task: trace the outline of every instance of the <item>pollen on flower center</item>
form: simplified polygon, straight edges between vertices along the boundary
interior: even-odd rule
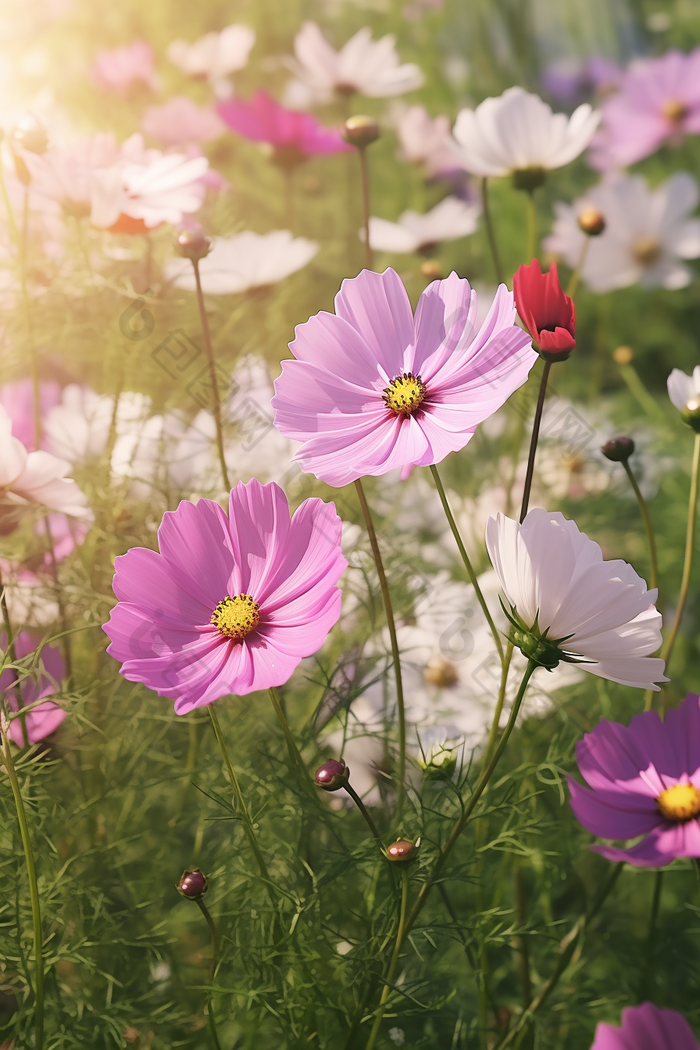
[[[661,111],[664,117],[669,120],[672,124],[678,124],[688,115],[688,107],[682,102],[676,99],[669,99],[664,102],[661,107]]]
[[[665,790],[658,796],[657,803],[661,814],[668,820],[679,822],[687,821],[700,814],[700,791],[692,784],[679,784]]]
[[[383,389],[383,399],[388,408],[399,414],[409,416],[416,412],[428,392],[420,376],[414,376],[411,372],[394,377],[391,381],[389,386]]]
[[[259,612],[260,605],[248,594],[242,593],[234,597],[228,595],[217,603],[216,607],[211,617],[211,622],[222,636],[237,641],[241,641],[257,627],[260,619]]]
[[[661,246],[658,240],[652,237],[646,236],[642,236],[633,242],[632,250],[634,257],[638,263],[645,266],[649,266],[656,262],[660,255],[661,251]]]

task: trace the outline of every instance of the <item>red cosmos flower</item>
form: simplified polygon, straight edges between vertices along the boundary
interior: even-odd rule
[[[552,263],[549,273],[542,274],[538,259],[529,264],[520,266],[513,279],[513,287],[515,302],[519,316],[539,348],[540,354],[545,360],[554,361],[565,360],[575,347],[575,308],[572,299],[562,291],[559,281],[556,263]]]

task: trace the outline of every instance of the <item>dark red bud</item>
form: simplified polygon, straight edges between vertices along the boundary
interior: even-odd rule
[[[389,846],[386,851],[388,859],[394,862],[401,862],[413,859],[417,854],[417,846],[412,842],[403,839],[399,839]]]
[[[207,889],[207,880],[205,876],[199,868],[189,871],[185,871],[180,880],[177,887],[180,893],[184,896],[190,899],[196,899],[203,895]]]
[[[625,436],[620,436],[611,439],[601,447],[602,454],[609,460],[613,462],[626,462],[635,451],[635,443],[632,438]]]
[[[175,246],[176,251],[182,256],[193,261],[199,261],[207,256],[211,250],[211,240],[199,229],[188,229],[179,233],[176,239]]]
[[[338,760],[330,759],[320,766],[315,775],[315,782],[317,786],[327,791],[335,791],[343,787],[347,784],[349,778],[350,772],[346,764],[342,759]]]

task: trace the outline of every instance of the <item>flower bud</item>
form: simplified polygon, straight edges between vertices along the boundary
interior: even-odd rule
[[[378,139],[380,132],[378,124],[374,118],[364,115],[351,116],[346,120],[343,127],[342,136],[347,143],[361,149],[365,148]]]
[[[540,166],[534,166],[515,170],[512,174],[512,181],[514,188],[528,192],[531,192],[543,184],[546,179],[546,170]]]
[[[606,229],[606,220],[602,213],[596,208],[590,207],[583,210],[578,218],[578,224],[581,230],[589,236],[598,236]]]
[[[7,134],[10,146],[17,146],[36,154],[43,154],[48,149],[48,134],[38,120],[32,117],[25,117]]]
[[[628,346],[623,345],[616,348],[613,353],[613,360],[619,365],[626,365],[630,364],[634,357],[634,351]]]
[[[684,422],[697,432],[700,433],[700,397],[694,396],[687,401],[685,408],[680,414]]]
[[[197,868],[196,869],[184,872],[177,886],[178,891],[184,896],[190,899],[196,899],[202,896],[207,890],[207,880],[201,869]]]
[[[455,686],[459,681],[457,669],[453,663],[445,658],[441,655],[436,655],[430,658],[423,671],[423,676],[426,683],[441,688],[449,688]]]
[[[437,743],[432,746],[423,760],[419,760],[419,764],[423,770],[425,776],[432,779],[450,779],[455,771],[457,763],[457,752],[455,748],[451,748],[443,744]]]
[[[423,276],[432,280],[439,280],[443,278],[441,263],[434,259],[428,259],[421,264],[420,271]]]
[[[602,454],[609,460],[613,462],[626,462],[635,451],[635,443],[632,438],[625,436],[620,436],[611,439],[601,447]]]
[[[399,839],[386,848],[386,854],[388,859],[393,862],[405,862],[414,859],[417,855],[418,849],[417,845],[407,840]]]
[[[175,243],[175,249],[179,255],[192,261],[199,261],[207,256],[211,250],[211,242],[210,238],[206,237],[201,229],[196,228],[194,229],[185,229],[178,234]]]
[[[349,779],[350,772],[346,764],[342,759],[338,760],[330,759],[317,769],[315,776],[315,782],[317,786],[327,791],[334,791],[338,790],[346,785]]]

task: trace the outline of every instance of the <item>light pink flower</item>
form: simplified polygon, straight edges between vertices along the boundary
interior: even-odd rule
[[[35,447],[34,394],[32,379],[26,378],[0,385],[0,405],[4,406],[11,420],[12,433],[29,451]],[[40,383],[40,410],[42,418],[61,401],[61,389],[58,383],[49,381]]]
[[[220,98],[228,97],[231,93],[232,88],[228,78],[233,73],[245,67],[256,38],[255,32],[247,26],[234,24],[226,27],[220,32],[210,32],[192,44],[179,40],[174,41],[168,46],[167,53],[171,62],[187,75],[196,79],[207,79],[216,96]]]
[[[381,274],[365,270],[357,277],[344,281],[335,301],[335,314],[320,312],[298,328],[291,348],[297,360],[284,361],[272,403],[276,413],[275,424],[283,435],[304,443],[295,457],[303,469],[331,485],[340,487],[365,475],[382,475],[397,467],[406,477],[413,466],[434,464],[468,444],[478,424],[495,412],[525,380],[536,359],[528,335],[516,326],[512,293],[501,285],[482,328],[476,329],[477,297],[467,281],[452,273],[446,280],[432,282],[421,295],[414,318],[408,296],[399,275],[390,268]]]
[[[134,82],[140,81],[153,91],[158,86],[154,70],[154,57],[152,48],[144,40],[136,39],[131,44],[108,50],[97,51],[91,71],[93,82],[105,90],[125,94]]]
[[[175,512],[166,512],[158,532],[160,553],[137,547],[117,559],[113,589],[119,601],[104,629],[112,641],[107,651],[122,663],[121,674],[175,700],[175,713],[184,714],[228,694],[243,695],[285,683],[303,658],[317,652],[340,615],[339,578],[347,564],[340,547],[341,523],[334,506],[317,499],[306,499],[290,520],[287,499],[277,484],[262,485],[255,479],[231,490],[228,516],[218,504],[202,498],[196,505],[183,501]]]
[[[162,105],[148,107],[145,111],[141,123],[142,131],[166,146],[184,146],[194,143],[204,143],[219,136],[224,130],[224,124],[210,107],[201,107],[185,96],[174,96]]]
[[[397,130],[403,158],[409,162],[424,165],[427,175],[431,177],[460,169],[461,165],[452,141],[450,119],[445,115],[440,115],[432,119],[423,105],[414,105],[407,108],[400,116],[397,125]]]
[[[23,706],[27,706],[47,696],[57,692],[64,674],[64,662],[59,650],[49,644],[42,648],[39,672],[22,678],[19,685]],[[32,709],[25,717],[28,743],[33,745],[54,732],[66,717],[66,712],[53,702],[48,701]],[[0,672],[0,693],[10,710],[15,713],[19,708],[17,697],[17,675],[8,669]],[[18,660],[29,656],[39,644],[28,632],[22,632],[15,638],[14,649]],[[11,720],[8,736],[18,747],[24,744],[21,719]],[[3,633],[0,637],[0,647],[5,650],[8,638]]]
[[[700,133],[700,47],[687,54],[675,50],[657,58],[648,58],[632,65],[623,78],[619,92],[602,104],[602,125],[592,142],[591,164],[601,170],[633,164],[655,152],[665,141],[678,142],[684,135]]]

